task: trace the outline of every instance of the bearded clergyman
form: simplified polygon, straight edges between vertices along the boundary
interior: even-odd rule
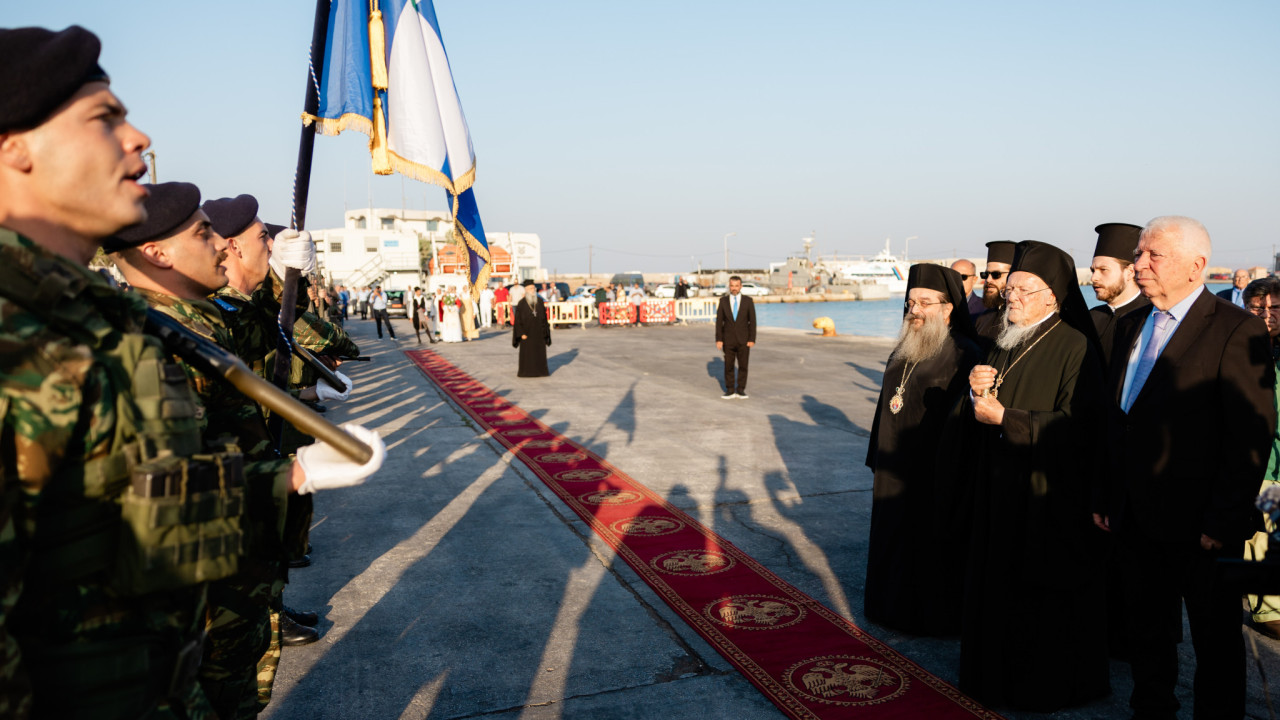
[[[934,482],[941,432],[946,419],[968,388],[968,372],[981,357],[960,274],[950,268],[920,263],[910,268],[902,328],[896,346],[889,359],[873,424],[866,463],[874,472],[873,500],[865,591],[865,616],[876,623],[915,634],[937,635],[957,632],[959,628],[958,597],[945,596],[961,585],[960,565],[937,551],[941,541],[935,524],[921,520],[934,514]]]
[[[985,270],[979,274],[983,281],[983,304],[987,309],[974,318],[975,327],[979,336],[987,341],[994,340],[1000,330],[1005,304],[1002,292],[1006,285],[1014,255],[1015,243],[1011,241],[992,241],[987,243],[987,259]],[[984,343],[984,348],[990,345]]]
[[[1141,293],[1136,282],[1133,261],[1134,254],[1142,227],[1125,223],[1105,223],[1094,228],[1098,236],[1091,267],[1091,282],[1096,298],[1104,304],[1090,309],[1100,343],[1104,368],[1109,363],[1117,319],[1133,311],[1148,306],[1149,302]]]
[[[1109,692],[1102,558],[1106,535],[1093,525],[1091,511],[1092,448],[1102,446],[1105,413],[1102,370],[1094,327],[1078,284],[1073,260],[1064,251],[1039,241],[1018,242],[1005,291],[1004,325],[984,363],[973,368],[969,377],[971,410],[964,419],[976,461],[967,478],[971,532],[966,553],[959,688],[985,704],[1044,713],[1087,702]]]

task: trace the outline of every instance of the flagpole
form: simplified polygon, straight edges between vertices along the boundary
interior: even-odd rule
[[[292,353],[292,330],[296,314],[297,288],[301,271],[290,267],[284,276],[278,324],[277,352],[273,372],[273,384],[283,389],[287,387]],[[322,76],[331,0],[317,0],[306,83],[304,112],[314,117],[318,111],[318,90]],[[295,178],[291,225],[298,230],[304,230],[315,137],[315,129],[304,124],[301,131]]]

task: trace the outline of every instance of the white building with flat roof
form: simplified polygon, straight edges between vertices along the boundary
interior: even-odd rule
[[[318,268],[332,283],[355,287],[381,285],[386,289],[404,290],[426,284],[420,244],[441,248],[448,244],[453,222],[450,212],[441,210],[407,210],[387,208],[364,208],[346,211],[343,227],[310,231],[316,244]],[[486,241],[492,247],[496,244],[509,252],[513,261],[509,267],[493,266],[494,280],[509,283],[529,279],[545,282],[547,273],[541,266],[541,240],[537,233],[486,232]]]

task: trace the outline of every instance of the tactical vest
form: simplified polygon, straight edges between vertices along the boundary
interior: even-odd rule
[[[78,584],[103,584],[118,596],[141,598],[149,594],[189,588],[236,573],[243,545],[244,483],[242,458],[234,446],[205,451],[196,422],[198,407],[181,368],[168,360],[156,341],[139,333],[124,312],[109,313],[108,306],[125,307],[116,290],[79,275],[54,260],[0,244],[0,294],[20,305],[57,333],[90,347],[104,382],[101,393],[114,395],[115,422],[110,454],[76,465],[64,466],[44,487],[35,508],[35,529],[23,592],[40,598],[40,588]],[[135,708],[163,697],[180,697],[190,692],[201,653],[202,634],[196,629],[185,639],[147,636],[42,648],[37,628],[32,641],[23,643],[24,662],[30,667],[37,706],[44,715],[54,708],[58,717],[111,716],[108,707]]]

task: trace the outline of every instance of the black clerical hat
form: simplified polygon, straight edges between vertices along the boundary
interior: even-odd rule
[[[93,33],[79,26],[72,26],[58,32],[36,27],[0,29],[0,132],[30,129],[40,124],[87,83],[107,80],[107,75],[99,65],[100,41]]]
[[[1053,290],[1059,304],[1059,313],[1063,321],[1083,334],[1098,346],[1096,328],[1089,314],[1088,307],[1081,292],[1074,261],[1065,251],[1047,243],[1029,240],[1017,243],[1011,273],[1026,272],[1037,276]]]
[[[1014,260],[1016,243],[1012,241],[991,241],[986,244],[987,250],[987,262],[993,262],[1012,265]]]
[[[977,334],[967,306],[967,296],[963,287],[963,281],[958,272],[950,268],[930,263],[921,263],[910,266],[907,284],[907,292],[915,288],[925,288],[940,292],[952,306],[950,318],[950,325],[953,330],[972,339],[977,340]]]
[[[202,207],[209,218],[215,232],[225,238],[231,238],[239,235],[251,225],[257,217],[258,211],[258,201],[251,195],[243,194],[233,198],[221,198],[205,202]]]
[[[1094,257],[1101,256],[1114,258],[1133,263],[1135,253],[1142,227],[1125,223],[1105,223],[1099,225],[1094,229],[1098,236],[1094,253]]]
[[[530,279],[526,279],[520,284],[525,287],[530,287],[535,285],[534,281]]]
[[[264,223],[268,233],[273,239],[287,228],[287,226],[270,223]]]
[[[200,191],[194,184],[182,182],[170,182],[147,186],[151,192],[145,201],[147,219],[142,223],[128,227],[105,240],[103,246],[104,252],[116,252],[148,242],[168,237],[184,225],[200,208]]]

